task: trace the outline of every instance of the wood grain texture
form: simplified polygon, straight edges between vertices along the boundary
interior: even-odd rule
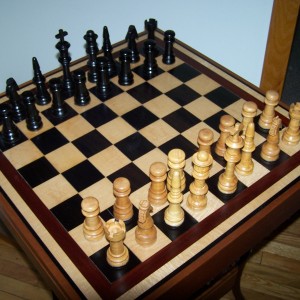
[[[281,96],[282,91],[289,58],[293,40],[298,14],[300,4],[300,0],[274,0],[271,20],[264,61],[260,86],[265,91],[272,89],[277,90]]]
[[[299,299],[300,295],[300,214],[298,213],[281,227],[270,237],[263,242],[253,253],[246,263],[241,280],[241,287],[243,294],[246,299],[253,299],[257,300],[264,299]],[[230,300],[234,298],[231,292],[222,297],[222,300]]]

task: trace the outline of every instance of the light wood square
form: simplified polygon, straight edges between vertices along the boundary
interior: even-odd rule
[[[114,144],[122,140],[127,137],[136,132],[137,131],[122,118],[118,117],[103,125],[98,127],[97,130],[107,139],[112,143]]]
[[[5,151],[4,154],[13,165],[16,169],[18,169],[42,157],[43,155],[41,151],[36,147],[32,141],[28,140],[10,149]],[[26,155],[23,154],[26,153]]]
[[[58,125],[57,124],[57,129],[70,141],[72,141],[76,139],[93,130],[94,128],[92,125],[81,116],[79,115],[78,115],[74,117]]]
[[[221,85],[207,76],[203,74],[200,75],[186,82],[185,84],[194,90],[202,95],[204,95],[210,92],[220,86]]]
[[[70,231],[69,232],[70,235],[85,253],[88,257],[92,255],[96,252],[108,245],[108,241],[106,239],[105,234],[102,236],[100,240],[96,241],[90,241],[85,238],[83,232],[83,224],[80,224],[80,225]],[[103,226],[104,222],[101,218]]]
[[[148,198],[148,193],[150,186],[150,182],[148,183],[139,189],[130,194],[130,199],[133,205],[138,209],[141,201],[149,199]]]
[[[57,171],[61,173],[69,169],[78,164],[86,159],[86,157],[71,143],[69,143],[49,153],[45,156],[51,164],[55,167]]]
[[[205,218],[225,204],[209,191],[208,190],[207,197],[207,206],[204,208],[200,210],[192,210],[192,209],[188,207],[187,202],[188,197],[190,193],[189,192],[184,195],[184,200],[182,204],[182,207],[199,222],[205,219]]]
[[[111,145],[111,146],[103,150],[89,158],[89,161],[105,176],[107,176],[111,174],[120,169],[131,162],[124,154],[113,145]]]
[[[144,247],[138,244],[135,239],[135,228],[137,227],[135,227],[126,233],[126,237],[124,242],[127,247],[142,261],[144,261],[156,253],[170,243],[171,243],[171,240],[162,232],[156,227],[157,229],[157,238],[156,242],[152,245],[147,247]]]
[[[31,139],[50,129],[54,127],[53,125],[44,115],[40,114],[41,119],[43,124],[41,128],[40,129],[35,131],[29,131],[31,130],[27,129],[26,120],[20,121],[22,122],[17,123],[17,125],[24,134],[28,139]]]
[[[204,97],[201,97],[197,99],[183,107],[198,118],[202,120],[204,120],[210,117],[215,114],[221,110],[222,109],[211,101]]]
[[[115,198],[113,194],[113,186],[112,182],[108,179],[107,178],[103,178],[103,179],[91,185],[79,193],[79,195],[83,198],[89,197],[91,196],[96,198],[99,202],[100,208],[100,212],[104,211],[105,210],[114,204],[115,200]]]
[[[175,57],[175,62],[172,64],[168,65],[163,63],[162,60],[162,55],[161,55],[156,58],[158,66],[162,69],[166,71],[168,71],[184,63],[183,62],[183,61],[177,57]]]
[[[80,114],[87,111],[92,108],[100,104],[101,102],[95,95],[90,92],[90,101],[87,105],[83,106],[76,105],[74,101],[74,97],[68,98],[66,101],[70,107],[76,111],[76,112]]]
[[[252,174],[246,176],[240,175],[236,172],[235,173],[238,179],[247,186],[249,186],[256,182],[257,181],[269,172],[269,170],[255,160],[253,158],[254,168]]]
[[[236,101],[232,104],[228,106],[224,109],[224,111],[233,117],[237,120],[239,121],[237,122],[242,122],[243,117],[242,116],[242,110],[243,106],[246,101],[242,99],[238,99],[240,100]]]
[[[165,95],[163,94],[151,100],[144,104],[145,107],[154,114],[160,118],[162,118],[168,115],[176,110],[180,108],[180,105],[175,102]]]
[[[39,197],[46,206],[50,209],[55,206],[61,203],[67,199],[77,194],[77,192],[65,178],[60,174],[39,185],[33,189],[34,191]]]
[[[161,162],[165,164],[167,164],[167,158],[166,154],[161,151],[160,149],[156,148],[135,160],[134,163],[136,165],[146,174],[149,175],[150,166],[155,162]]]
[[[197,147],[197,149],[199,149],[198,140],[199,131],[202,129],[209,129],[212,131],[213,135],[213,141],[216,142],[219,136],[219,133],[209,126],[204,122],[200,122],[200,123],[190,128],[182,133],[182,135]]]
[[[165,122],[160,119],[140,130],[140,133],[144,136],[152,143],[156,146],[159,146],[163,144],[171,139],[177,135],[178,135],[178,132]]]
[[[183,83],[178,79],[169,73],[167,72],[165,72],[147,81],[150,83],[150,84],[162,92],[165,93],[177,87]]]
[[[121,116],[126,113],[130,111],[139,106],[140,106],[140,103],[129,94],[125,92],[124,92],[106,101],[105,104],[107,106],[119,116]]]

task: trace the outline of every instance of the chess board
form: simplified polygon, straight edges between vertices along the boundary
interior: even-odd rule
[[[86,82],[92,101],[86,106],[75,106],[73,97],[65,99],[68,109],[67,115],[60,120],[51,114],[51,103],[44,106],[37,106],[44,126],[38,131],[28,131],[25,120],[16,124],[23,134],[20,140],[14,147],[1,142],[1,192],[21,217],[23,221],[68,280],[80,297],[89,299],[104,298],[118,298],[131,299],[146,296],[206,252],[235,228],[259,211],[299,179],[300,146],[287,146],[280,143],[281,150],[279,159],[273,163],[269,163],[260,158],[261,147],[267,136],[267,132],[255,130],[254,174],[247,176],[238,176],[237,191],[229,195],[222,194],[217,187],[218,179],[226,164],[225,160],[212,152],[214,160],[207,183],[209,188],[207,208],[194,212],[186,206],[186,201],[192,181],[192,155],[198,151],[197,137],[200,129],[207,128],[212,129],[215,143],[220,135],[219,127],[220,117],[225,114],[231,114],[238,123],[242,120],[241,112],[244,101],[254,101],[258,107],[257,121],[264,107],[264,96],[259,90],[179,41],[174,44],[175,64],[167,65],[162,63],[161,55],[164,49],[163,32],[156,30],[156,41],[160,54],[156,57],[159,68],[158,75],[148,80],[143,77],[142,67],[144,59],[141,49],[141,61],[131,65],[135,82],[129,86],[118,85],[118,76],[111,78],[112,94],[109,98],[101,100],[94,83]],[[139,202],[147,197],[150,184],[149,173],[150,164],[157,161],[167,163],[167,153],[174,148],[182,149],[186,155],[185,174],[187,182],[182,205],[185,215],[184,223],[175,229],[164,223],[164,212],[167,206],[154,207],[152,215],[158,232],[157,242],[152,246],[146,248],[138,245],[134,238]],[[108,243],[104,236],[99,242],[88,242],[83,235],[82,225],[84,218],[81,212],[81,202],[84,197],[93,196],[99,200],[102,221],[112,219],[114,199],[112,183],[118,177],[127,177],[131,184],[130,198],[134,207],[134,216],[126,225],[126,235],[125,244],[129,250],[130,258],[126,266],[119,268],[110,267],[105,260]],[[71,64],[71,71],[82,68],[87,72],[87,56]],[[288,125],[288,111],[279,105],[275,111],[281,118],[284,126]],[[117,61],[119,51],[127,46],[123,41],[113,46],[114,57]],[[62,76],[62,70],[58,69],[46,75],[46,80]],[[20,92],[35,89],[34,84],[29,82],[21,86]],[[140,50],[148,35],[144,32],[139,35],[138,46]],[[7,101],[6,95],[1,95],[1,104]]]

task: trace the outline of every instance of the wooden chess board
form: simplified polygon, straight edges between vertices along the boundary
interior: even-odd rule
[[[66,281],[77,296],[90,299],[119,297],[124,299],[143,298],[159,291],[163,294],[173,287],[168,283],[178,278],[198,261],[210,254],[212,250],[253,217],[261,213],[282,195],[299,182],[300,145],[288,146],[281,143],[280,159],[273,163],[264,162],[259,155],[262,144],[266,139],[267,133],[256,131],[255,139],[256,149],[254,153],[254,174],[247,176],[238,176],[238,187],[235,193],[228,195],[221,194],[217,188],[218,178],[227,163],[213,152],[214,161],[207,184],[209,188],[207,208],[194,212],[186,206],[189,185],[192,181],[192,155],[198,150],[197,139],[199,130],[203,128],[212,129],[215,143],[219,136],[219,122],[222,115],[230,113],[238,123],[242,121],[241,110],[245,101],[254,101],[259,109],[255,123],[264,107],[264,96],[259,90],[179,41],[175,42],[176,62],[171,65],[162,64],[161,53],[157,58],[160,73],[155,77],[146,81],[142,72],[143,57],[141,52],[141,60],[131,66],[134,74],[134,83],[126,87],[119,85],[117,76],[111,78],[113,95],[105,100],[100,100],[94,83],[86,82],[92,101],[86,106],[75,106],[73,97],[66,99],[68,113],[62,120],[51,116],[51,105],[37,106],[44,126],[36,132],[28,131],[25,120],[16,124],[23,134],[17,145],[11,146],[1,143],[1,191],[4,196],[1,202],[5,219],[10,220],[7,212],[12,209],[43,250],[64,279],[59,285]],[[158,161],[167,163],[167,153],[174,148],[181,148],[186,154],[185,174],[187,182],[182,206],[185,212],[185,221],[179,228],[172,228],[165,224],[163,217],[167,204],[162,207],[155,207],[152,214],[158,233],[157,243],[147,248],[141,247],[135,241],[134,236],[139,202],[146,198],[150,184],[149,169],[152,163]],[[108,243],[105,237],[99,242],[90,242],[84,238],[82,229],[83,217],[80,206],[83,198],[93,196],[99,200],[102,220],[106,221],[113,217],[112,208],[114,201],[112,182],[119,177],[127,177],[131,184],[131,200],[134,206],[134,218],[127,223],[125,245],[129,248],[130,258],[128,264],[121,268],[111,268],[105,260]],[[279,105],[275,111],[281,118],[284,126],[288,125],[288,111]],[[87,70],[87,57],[72,63],[71,71],[81,68]],[[162,31],[156,30],[156,42],[162,54],[164,46]],[[123,40],[112,48],[116,60],[120,50],[127,46]],[[59,69],[47,74],[46,79],[62,76],[63,72]],[[21,86],[20,92],[36,88],[31,81]],[[140,50],[147,37],[145,32],[139,35],[138,43]],[[289,213],[300,205],[293,201]],[[6,102],[8,98],[2,94],[1,103]],[[184,279],[178,287],[185,286]],[[229,264],[223,261],[220,266]]]

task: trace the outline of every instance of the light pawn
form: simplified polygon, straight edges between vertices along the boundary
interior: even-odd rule
[[[154,162],[150,167],[149,176],[151,180],[150,189],[149,187],[148,195],[148,199],[151,204],[151,205],[158,206],[164,205],[167,201],[167,194],[166,183],[165,183],[167,176],[167,167],[164,163],[160,162]]]
[[[104,233],[103,225],[99,215],[100,211],[99,203],[97,199],[93,197],[87,197],[82,200],[81,205],[82,213],[85,217],[85,219],[83,223],[83,231],[84,237],[88,240],[93,241],[97,241],[101,239],[103,237]]]
[[[205,181],[209,176],[209,171],[213,162],[212,155],[203,150],[194,154],[192,159],[194,166],[192,176],[193,174],[194,180],[190,186],[190,193],[187,200],[187,206],[194,210],[199,210],[205,208],[207,204],[207,198],[208,186]]]

